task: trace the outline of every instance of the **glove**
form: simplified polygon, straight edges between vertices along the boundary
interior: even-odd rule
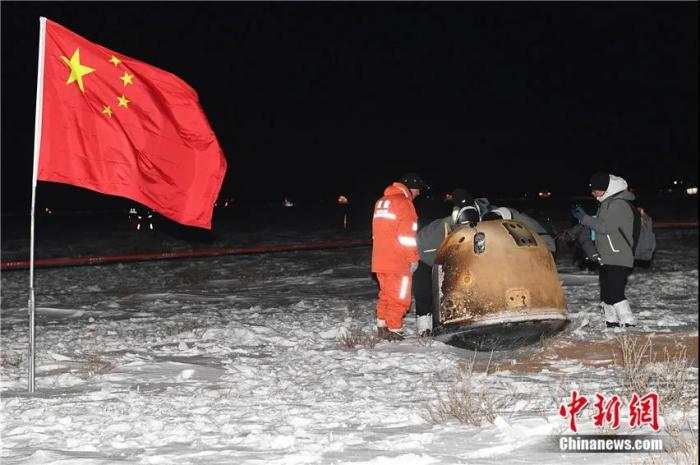
[[[576,205],[571,208],[571,212],[572,216],[578,220],[580,222],[585,215],[586,217],[586,213],[580,206]]]
[[[411,262],[410,267],[411,274],[412,273],[414,273],[418,267],[418,261],[414,261],[416,262]]]

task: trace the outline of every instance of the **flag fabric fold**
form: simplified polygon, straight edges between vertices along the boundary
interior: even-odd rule
[[[69,184],[134,200],[179,223],[210,229],[214,204],[218,196],[227,167],[226,159],[199,103],[197,93],[186,83],[175,75],[91,42],[54,22],[46,20],[40,148],[38,166],[38,180]]]

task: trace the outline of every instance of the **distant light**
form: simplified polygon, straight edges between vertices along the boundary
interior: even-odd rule
[[[537,193],[540,198],[547,198],[551,197],[551,192],[547,191],[541,191]]]
[[[689,195],[697,195],[698,191],[698,188],[696,187],[690,187],[686,189],[686,193]]]
[[[337,203],[340,205],[345,205],[349,203],[349,199],[344,195],[339,195],[337,199]]]
[[[293,207],[294,205],[294,204],[289,198],[285,197],[283,201],[284,208],[285,207]]]
[[[48,214],[52,214],[52,210],[51,209],[47,207],[46,209],[45,207],[45,213]]]
[[[675,179],[673,182],[674,185],[677,185],[678,183],[677,179],[676,181]]]

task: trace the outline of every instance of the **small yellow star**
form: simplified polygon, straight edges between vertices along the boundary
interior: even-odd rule
[[[129,74],[125,71],[124,75],[119,78],[124,82],[124,86],[131,84],[133,85],[133,78],[134,76]]]
[[[115,56],[113,54],[109,60],[109,61],[114,64],[115,67],[119,65],[121,62],[122,61]]]
[[[80,63],[80,55],[79,50],[77,47],[70,59],[64,56],[60,56],[71,71],[66,84],[70,84],[77,81],[80,90],[84,93],[83,76],[95,71],[95,70]]]
[[[130,100],[125,97],[127,96],[123,95],[122,96],[118,96],[117,99],[119,103],[117,104],[121,107],[128,108],[128,104],[130,103]]]
[[[113,112],[110,106],[104,106],[102,112],[102,113],[111,118]]]

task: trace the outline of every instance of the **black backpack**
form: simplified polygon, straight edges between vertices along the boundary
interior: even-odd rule
[[[656,245],[655,235],[653,231],[653,226],[650,218],[647,218],[647,221],[642,221],[640,210],[630,201],[624,200],[630,207],[633,213],[633,236],[631,245],[629,240],[620,227],[619,230],[623,238],[631,248],[635,259],[640,260],[648,261],[652,260]],[[643,244],[640,244],[640,239],[643,235]]]

